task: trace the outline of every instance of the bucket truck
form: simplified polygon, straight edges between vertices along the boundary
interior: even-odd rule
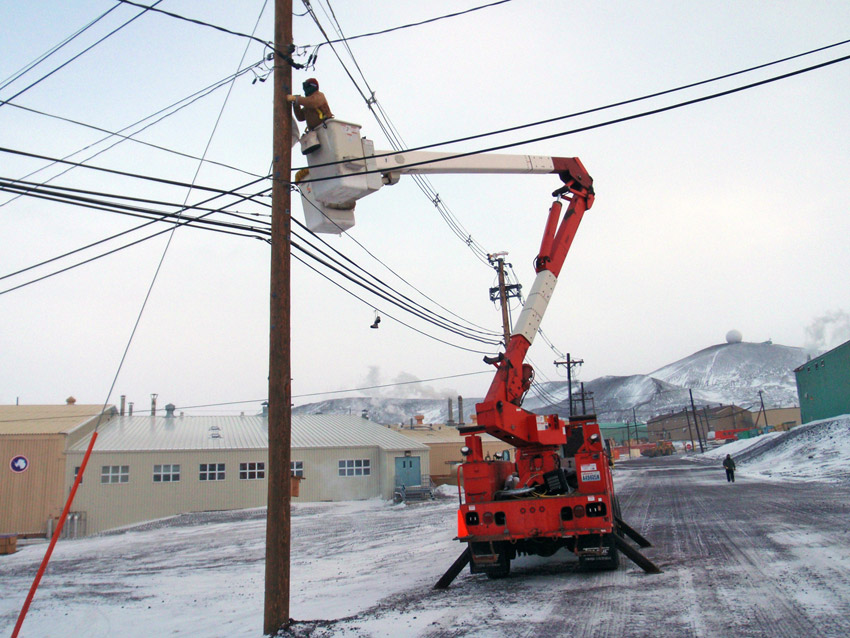
[[[643,548],[651,544],[622,520],[614,489],[610,458],[594,415],[577,415],[564,421],[557,415],[537,415],[520,407],[535,374],[524,358],[535,338],[582,217],[594,202],[593,180],[578,158],[491,154],[458,154],[429,152],[376,152],[371,141],[361,137],[359,125],[330,119],[317,129],[319,145],[312,141],[307,156],[309,168],[301,170],[295,178],[301,192],[307,224],[314,232],[341,233],[353,226],[355,201],[399,180],[402,174],[470,173],[556,173],[562,182],[553,197],[535,266],[537,275],[503,353],[484,359],[497,370],[484,400],[476,406],[476,423],[458,429],[465,438],[464,461],[458,468],[459,503],[457,540],[467,546],[435,587],[445,589],[468,563],[471,571],[495,578],[507,576],[512,560],[521,554],[549,556],[562,548],[575,554],[584,569],[617,569],[621,552],[649,573],[660,570],[624,539],[626,535]],[[481,434],[489,434],[515,448],[495,459],[483,454]]]

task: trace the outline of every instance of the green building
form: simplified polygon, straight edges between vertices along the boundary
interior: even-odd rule
[[[809,361],[795,370],[802,424],[845,414],[850,414],[850,340],[841,345]]]

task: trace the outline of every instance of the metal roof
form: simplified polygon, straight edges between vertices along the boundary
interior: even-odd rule
[[[66,434],[96,419],[101,412],[103,405],[62,404],[58,405],[0,405],[0,435],[29,435]],[[114,407],[110,405],[105,410],[107,415],[114,411]]]
[[[268,421],[263,416],[177,416],[173,417],[153,416],[118,416],[99,429],[95,451],[123,451],[225,449],[266,449],[268,445]],[[357,416],[341,415],[292,415],[292,448],[379,447],[386,450],[427,450],[426,446],[389,428]],[[88,438],[71,447],[69,451],[84,451],[88,444]]]
[[[434,425],[432,426],[418,426],[412,429],[408,426],[394,426],[394,431],[423,443],[429,444],[446,443],[464,445],[464,435],[459,432],[457,427],[445,425]],[[497,441],[499,440],[486,433],[479,434],[484,442]]]

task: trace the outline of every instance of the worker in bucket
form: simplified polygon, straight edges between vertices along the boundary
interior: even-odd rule
[[[726,471],[727,482],[735,482],[734,474],[736,468],[735,461],[732,459],[730,454],[727,454],[722,464]]]
[[[308,130],[317,128],[324,121],[334,117],[330,109],[324,94],[318,90],[319,84],[315,78],[311,78],[304,81],[302,85],[304,92],[304,96],[291,95],[287,95],[287,100],[293,104],[293,109],[295,117],[298,121],[306,121]]]

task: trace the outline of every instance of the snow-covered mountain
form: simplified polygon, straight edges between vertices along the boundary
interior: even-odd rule
[[[742,407],[757,409],[760,404],[760,389],[766,407],[786,407],[798,404],[795,380],[793,370],[807,360],[803,348],[776,345],[770,342],[754,343],[739,342],[714,345],[656,370],[647,375],[605,376],[584,383],[585,391],[592,394],[598,419],[610,422],[631,420],[634,413],[640,421],[690,405],[690,389],[698,405],[733,403]],[[424,415],[426,423],[445,422],[448,418],[448,399],[404,399],[373,397],[355,397],[308,404],[292,409],[296,414],[359,414],[366,410],[371,419],[380,423],[407,424],[417,414]],[[546,382],[531,390],[523,407],[536,412],[569,415],[567,382]],[[464,414],[471,414],[480,397],[464,397]],[[573,383],[573,395],[579,394],[579,385]],[[456,408],[453,419],[458,420]]]

